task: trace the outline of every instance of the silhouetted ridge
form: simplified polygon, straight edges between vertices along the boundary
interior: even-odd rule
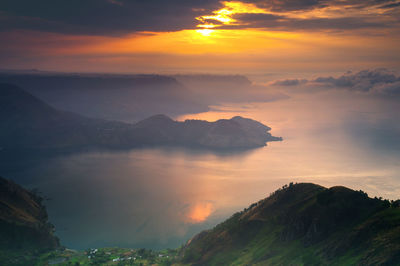
[[[167,116],[162,114],[158,114],[145,119],[135,124],[136,127],[142,127],[161,126],[166,126],[171,124],[174,123],[174,120]]]
[[[89,117],[121,121],[132,123],[139,121],[155,113],[167,113],[171,115],[178,115],[208,111],[208,105],[194,96],[192,92],[174,78],[160,75],[123,75],[101,74],[77,74],[47,73],[35,74],[13,73],[0,73],[0,82],[14,84],[23,88],[31,94],[58,109],[78,113]]]
[[[282,140],[274,137],[268,132],[270,128],[250,119],[236,118],[228,120],[224,119],[213,122],[189,120],[182,122],[175,121],[163,114],[153,116],[134,124],[89,118],[72,113],[56,110],[30,94],[13,85],[5,84],[0,84],[0,154],[9,151],[34,150],[49,151],[73,151],[83,149],[126,149],[149,146],[180,146],[213,149],[246,149],[264,146],[269,141]]]

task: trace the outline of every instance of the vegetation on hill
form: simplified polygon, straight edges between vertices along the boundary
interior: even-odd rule
[[[368,197],[366,193],[338,186],[330,188],[308,183],[291,184],[278,190],[265,199],[253,204],[210,230],[204,231],[194,237],[179,249],[173,250],[154,251],[142,249],[114,248],[95,248],[84,251],[76,251],[60,248],[58,240],[53,234],[53,226],[48,223],[46,211],[41,203],[42,199],[34,193],[27,191],[10,181],[0,178],[0,235],[0,262],[4,265],[175,265],[394,265],[400,265],[400,202]]]
[[[361,191],[356,191],[343,187],[326,188],[313,184],[303,183],[301,184],[291,184],[275,192],[271,196],[252,205],[243,211],[235,214],[229,219],[210,230],[202,232],[191,239],[181,251],[182,263],[186,265],[362,265],[400,265],[400,209],[397,202],[390,202],[386,200],[369,198],[367,194]]]
[[[33,261],[41,254],[55,249],[59,247],[59,239],[53,235],[54,227],[48,222],[48,218],[46,210],[42,203],[42,198],[38,195],[23,188],[9,180],[0,177],[0,265],[28,265]]]

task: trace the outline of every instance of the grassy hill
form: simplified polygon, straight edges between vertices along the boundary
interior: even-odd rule
[[[59,240],[53,235],[54,227],[48,221],[47,213],[45,208],[42,204],[42,198],[35,194],[22,188],[11,181],[0,177],[0,265],[28,265],[37,257],[41,254],[55,249],[59,247]]]
[[[325,188],[314,184],[303,183],[287,186],[275,192],[271,196],[252,205],[243,211],[235,214],[229,219],[209,231],[205,231],[197,235],[188,242],[181,252],[182,259],[180,264],[189,265],[400,265],[400,209],[397,202],[369,198],[366,193],[342,187]]]
[[[0,178],[0,262],[4,265],[131,265],[347,265],[400,265],[400,201],[392,202],[376,198],[369,198],[366,193],[338,186],[330,188],[308,183],[292,184],[276,191],[267,198],[253,204],[212,229],[202,232],[194,237],[180,249],[174,250],[155,251],[140,249],[114,248],[103,248],[78,251],[59,249],[58,239],[53,236],[53,228],[47,221],[47,215],[39,197],[8,180]]]

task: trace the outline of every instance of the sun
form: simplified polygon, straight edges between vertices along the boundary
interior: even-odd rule
[[[195,31],[206,37],[209,37],[214,30],[210,29],[200,29]]]

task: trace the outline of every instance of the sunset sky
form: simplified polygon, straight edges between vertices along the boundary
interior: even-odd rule
[[[234,1],[202,0],[172,0],[168,1],[154,0],[143,1],[135,0],[76,0],[66,1],[44,0],[40,1],[22,0],[2,0],[0,6],[0,57],[2,69],[35,69],[59,71],[112,72],[135,73],[166,73],[189,72],[259,74],[273,72],[339,72],[380,67],[400,69],[400,0],[260,0]]]

